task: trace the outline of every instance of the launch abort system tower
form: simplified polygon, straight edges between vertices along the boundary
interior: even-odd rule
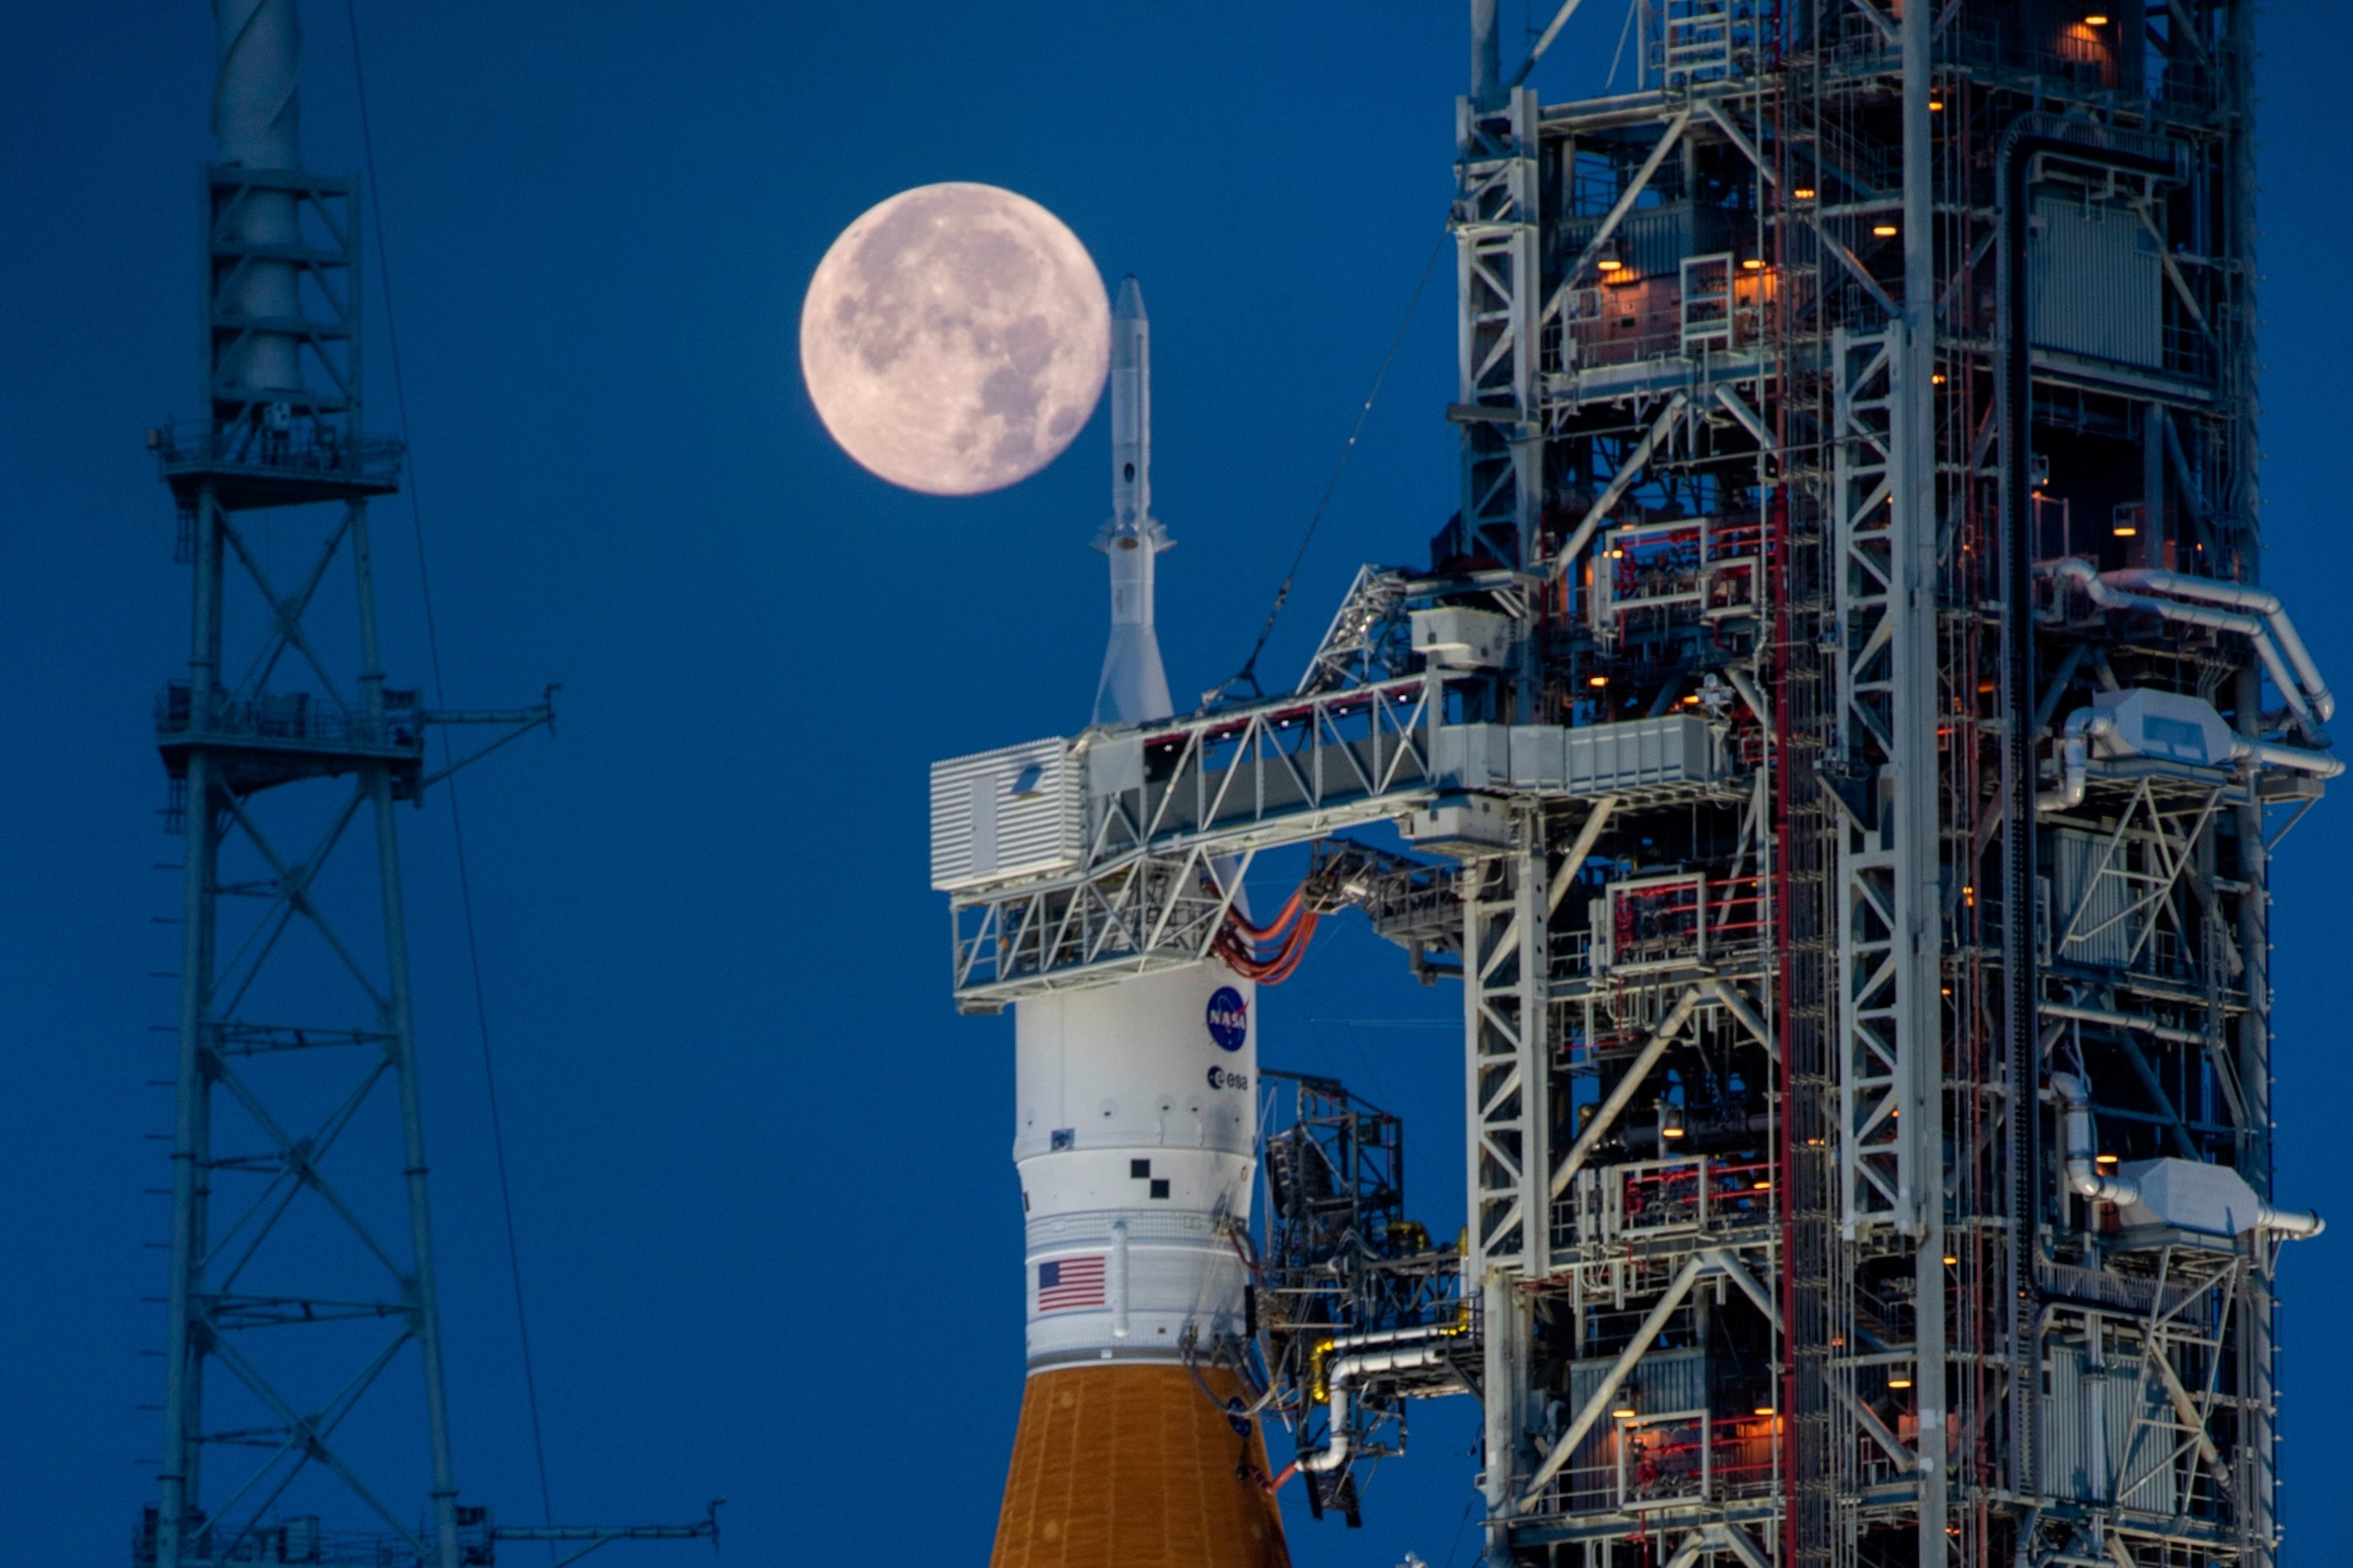
[[[1422,568],[1362,571],[1294,694],[1154,724],[1097,726],[1057,751],[1060,834],[955,898],[955,988],[968,1011],[1203,959],[1232,941],[1234,864],[1276,845],[1311,843],[1309,906],[1352,905],[1463,995],[1468,1233],[1445,1249],[1401,1224],[1375,1113],[1321,1084],[1271,1139],[1252,1334],[1198,1338],[1293,1425],[1311,1501],[1356,1512],[1355,1466],[1398,1446],[1403,1399],[1469,1391],[1484,1404],[1481,1504],[1488,1563],[2249,1567],[2276,1559],[2276,1255],[2320,1221],[2273,1200],[2267,898],[2270,849],[2332,776],[2329,694],[2262,574],[2255,478],[2252,5],[2233,0],[2098,7],[2042,0],[1635,0],[1636,91],[1548,106],[1500,58],[1493,0],[1472,0],[1472,89],[1456,115],[1461,503]],[[1413,854],[1330,837],[1395,821]]]

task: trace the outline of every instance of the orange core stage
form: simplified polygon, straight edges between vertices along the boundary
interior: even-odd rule
[[[1255,1429],[1242,1436],[1181,1365],[1107,1364],[1040,1372],[1028,1379],[990,1568],[1289,1568],[1277,1503],[1261,1488],[1269,1472],[1263,1442]],[[1203,1379],[1223,1399],[1238,1392],[1226,1373],[1208,1371]]]

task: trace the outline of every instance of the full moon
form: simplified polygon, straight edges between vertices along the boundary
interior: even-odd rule
[[[980,184],[945,183],[906,190],[861,214],[834,242],[817,269],[801,312],[799,348],[804,376],[820,417],[836,441],[860,465],[893,484],[936,495],[973,495],[1015,484],[1052,462],[1087,422],[1105,382],[1109,344],[1109,303],[1096,267],[1077,237],[1046,208],[1015,193]]]

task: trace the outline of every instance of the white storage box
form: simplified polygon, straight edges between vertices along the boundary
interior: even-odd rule
[[[931,885],[935,890],[949,891],[1063,870],[1076,865],[1082,847],[1078,771],[1069,741],[1055,737],[935,763],[931,767]]]

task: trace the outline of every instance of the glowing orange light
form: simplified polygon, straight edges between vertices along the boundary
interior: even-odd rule
[[[1770,1417],[1777,1414],[1776,1408],[1769,1405],[1754,1407],[1753,1414],[1761,1417]]]
[[[1814,199],[1817,194],[1814,188],[1800,186],[1793,189],[1792,196],[1795,200],[1809,201]]]
[[[1933,373],[1931,377],[1933,385],[1943,385],[1947,378],[1942,373]]]
[[[1913,1382],[1909,1377],[1900,1376],[1891,1376],[1887,1381],[1887,1386],[1893,1390],[1910,1389],[1913,1385]]]
[[[1742,263],[1744,270],[1760,270],[1764,268],[1765,264],[1761,259],[1752,257],[1744,260]]]
[[[1604,272],[1613,272],[1622,270],[1625,265],[1622,260],[1613,257],[1605,257],[1597,263],[1599,270]]]
[[[1606,686],[1608,683],[1608,677],[1601,675],[1589,676],[1588,684],[1597,688]]]
[[[2137,536],[2137,530],[2135,525],[2128,524],[2116,524],[2113,530],[2114,537],[2127,538]]]
[[[2105,14],[2092,14],[2084,17],[2084,26],[2095,27],[2108,26],[2111,17]]]
[[[1872,232],[1874,237],[1884,238],[1893,237],[1900,233],[1896,225],[1882,223],[1873,226]]]
[[[2107,1153],[2103,1153],[2095,1156],[2095,1162],[2101,1164],[2114,1164],[2118,1162],[2119,1157],[2116,1155]]]
[[[1929,101],[1928,107],[1932,112],[1939,112],[1945,108],[1942,100],[1933,98]]]
[[[1630,1420],[1636,1417],[1638,1412],[1630,1406],[1614,1408],[1611,1412],[1612,1417],[1620,1421]]]
[[[1768,1180],[1758,1180],[1752,1184],[1753,1190],[1757,1191],[1769,1191],[1773,1183]]]

